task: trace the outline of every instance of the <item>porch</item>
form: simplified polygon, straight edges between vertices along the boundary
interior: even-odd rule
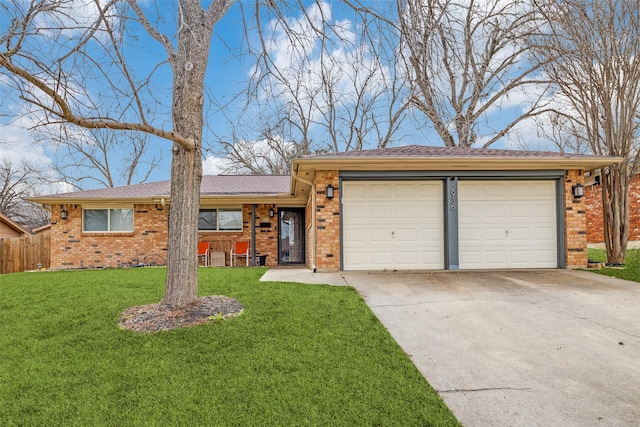
[[[247,264],[251,266],[260,265],[272,266],[291,265],[305,265],[305,209],[298,207],[283,207],[272,204],[243,204],[241,210],[241,216],[238,208],[237,217],[233,218],[233,210],[206,206],[202,206],[199,224],[198,241],[209,243],[208,264],[212,266],[230,266],[234,265],[243,266]],[[247,242],[249,249],[248,263],[244,258],[232,259],[231,255],[237,242]],[[210,226],[211,222],[215,222],[215,227]],[[227,222],[221,225],[222,220]]]

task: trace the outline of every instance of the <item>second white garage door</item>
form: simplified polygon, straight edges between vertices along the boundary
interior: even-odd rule
[[[557,233],[555,181],[460,181],[458,203],[460,269],[521,268],[557,268]]]
[[[420,269],[444,269],[443,187],[441,181],[346,181],[342,183],[343,235],[343,270]]]

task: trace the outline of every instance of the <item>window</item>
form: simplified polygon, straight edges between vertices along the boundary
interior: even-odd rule
[[[133,209],[83,209],[83,232],[133,232]]]
[[[201,231],[242,231],[242,208],[232,208],[230,209],[201,209],[199,213],[198,228]]]

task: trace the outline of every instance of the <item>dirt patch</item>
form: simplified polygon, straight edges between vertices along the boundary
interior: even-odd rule
[[[131,307],[125,310],[120,318],[119,324],[121,328],[142,333],[146,333],[169,330],[191,326],[225,318],[236,316],[242,313],[243,307],[237,300],[224,296],[216,296],[199,297],[195,302],[178,308],[160,303]]]

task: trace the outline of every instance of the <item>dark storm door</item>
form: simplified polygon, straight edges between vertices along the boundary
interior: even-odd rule
[[[304,208],[280,208],[278,213],[279,215],[279,234],[278,247],[279,259],[278,261],[280,265],[295,264],[304,264],[305,260],[305,238],[304,215]]]

